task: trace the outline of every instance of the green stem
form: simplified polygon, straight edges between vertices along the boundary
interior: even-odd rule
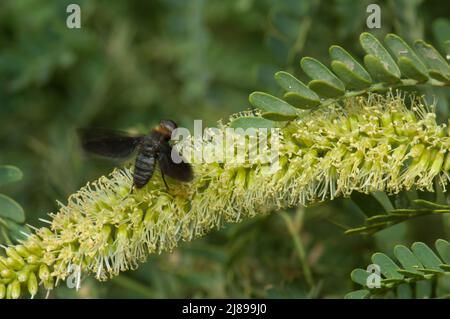
[[[304,247],[298,232],[300,230],[303,218],[304,211],[301,207],[297,211],[297,221],[295,225],[290,216],[284,211],[280,213],[286,225],[288,230],[292,237],[297,254],[307,283],[312,289],[315,285],[314,280],[306,256]]]

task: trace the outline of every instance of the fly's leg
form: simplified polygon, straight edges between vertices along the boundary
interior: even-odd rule
[[[168,192],[170,190],[166,181],[165,178],[164,172],[161,170],[161,174],[162,178]]]

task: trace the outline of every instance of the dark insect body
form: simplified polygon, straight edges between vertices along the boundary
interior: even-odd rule
[[[154,172],[157,162],[159,165],[163,180],[168,189],[165,178],[165,174],[177,180],[185,182],[192,180],[193,176],[192,168],[177,152],[173,152],[170,143],[172,131],[177,128],[176,123],[170,120],[161,120],[158,126],[152,129],[148,135],[134,136],[130,136],[124,133],[107,130],[79,130],[82,145],[85,150],[100,155],[115,158],[124,158],[128,156],[137,149],[137,156],[135,162],[133,177],[133,186],[140,188],[144,187],[150,180]]]

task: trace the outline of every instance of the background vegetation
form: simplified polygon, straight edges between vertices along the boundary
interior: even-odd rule
[[[304,55],[328,62],[328,46],[338,43],[359,58],[364,54],[358,43],[359,34],[365,31],[366,7],[371,1],[338,0],[332,1],[254,0],[61,1],[26,0],[22,1],[0,1],[0,164],[15,165],[23,171],[23,179],[0,190],[23,206],[28,224],[39,225],[38,219],[57,209],[55,200],[62,201],[87,182],[109,172],[118,163],[87,157],[80,150],[75,133],[77,127],[104,127],[145,132],[162,118],[170,118],[189,128],[196,118],[210,125],[248,107],[248,94],[255,90],[277,93],[273,72],[284,69],[302,78],[298,60]],[[374,251],[390,252],[395,244],[409,244],[419,240],[431,245],[438,238],[450,238],[450,219],[439,215],[425,216],[384,230],[370,237],[344,235],[345,230],[363,223],[366,209],[379,209],[356,200],[342,199],[305,209],[299,208],[234,225],[183,246],[172,253],[153,257],[136,271],[130,271],[106,283],[87,278],[78,293],[62,286],[51,293],[52,297],[102,298],[107,297],[141,298],[192,297],[264,297],[275,298],[340,297],[354,288],[349,276],[353,268],[367,266]],[[393,31],[409,41],[423,38],[448,55],[444,42],[450,31],[450,5],[441,1],[395,0],[378,2],[382,9],[382,29],[370,31],[379,37]],[[439,120],[444,121],[449,117],[449,88],[425,88],[420,92],[437,99]],[[81,5],[83,28],[71,30],[65,26],[66,6],[75,2]]]

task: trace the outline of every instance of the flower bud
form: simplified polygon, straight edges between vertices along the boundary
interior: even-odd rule
[[[54,287],[54,278],[52,277],[50,277],[43,281],[43,282],[45,289],[50,290],[52,290]]]
[[[408,111],[406,111],[404,115],[404,119],[409,123],[413,123],[417,122],[417,119],[414,112]]]
[[[138,223],[143,220],[143,210],[139,208],[136,208],[133,213],[133,217],[132,217],[135,222],[136,220],[136,223]]]
[[[39,262],[39,258],[38,257],[34,255],[31,255],[26,258],[27,263],[33,265],[38,263]]]
[[[440,138],[441,138],[445,137],[446,133],[446,131],[445,127],[437,127],[436,130],[436,136]]]
[[[352,115],[348,117],[348,119],[350,126],[352,132],[358,132],[359,130],[360,124],[357,117],[353,115]]]
[[[423,144],[415,144],[411,149],[409,153],[410,155],[413,159],[413,161],[418,161],[418,160],[424,151],[425,149],[425,145]]]
[[[32,298],[35,296],[38,290],[38,284],[36,276],[34,273],[35,272],[30,272],[27,284],[27,288]]]
[[[15,270],[19,270],[24,266],[24,262],[22,262],[22,263],[17,260],[10,257],[7,257],[6,262],[7,266]]]
[[[444,165],[443,164],[443,168],[444,172],[448,172],[450,169],[450,151],[447,151],[447,153]]]
[[[112,229],[111,225],[107,225],[109,224],[102,226],[102,234],[104,239],[107,240],[109,239],[112,231]]]
[[[248,173],[247,180],[247,187],[250,188],[254,185],[255,178],[256,173],[256,169],[252,168],[254,169],[250,169]]]
[[[5,269],[0,272],[0,276],[7,279],[11,279],[16,277],[16,276],[15,272],[9,269]]]
[[[236,173],[234,184],[236,188],[244,188],[246,183],[246,170],[243,168],[239,168]]]
[[[435,151],[437,150],[428,151],[430,150],[424,150],[421,156],[420,155],[419,164],[420,165],[424,167],[428,167],[429,166],[430,158],[432,158],[433,153],[437,152]]]
[[[50,276],[50,272],[46,264],[42,264],[39,268],[39,270],[38,275],[40,279],[44,281],[48,279]]]
[[[24,243],[24,246],[31,252],[39,256],[42,256],[43,252],[39,242],[38,241],[35,237],[28,240]]]
[[[12,299],[12,283],[9,283],[6,288],[6,299]]]
[[[38,235],[39,233],[39,236],[43,238],[46,237],[52,237],[54,235],[52,231],[49,229],[45,227],[40,228],[37,232]]]
[[[14,280],[11,284],[9,284],[11,287],[11,298],[14,299],[18,299],[20,297],[21,293],[21,286],[19,281],[18,280]]]
[[[24,269],[18,272],[17,273],[17,280],[21,283],[23,283],[27,281],[29,276],[29,272],[30,272],[29,268],[24,268]]]
[[[6,247],[6,252],[7,256],[8,256],[16,261],[21,265],[24,265],[25,263],[23,259],[17,252],[14,247],[8,247],[7,249]]]
[[[8,268],[6,261],[6,259],[4,257],[0,256],[0,271],[1,271]]]
[[[437,151],[437,153],[434,158],[434,160],[432,164],[429,172],[432,176],[436,175],[440,172],[443,167],[444,157],[445,157],[444,153]],[[430,158],[433,159],[433,157]]]
[[[130,192],[130,187],[122,186],[118,188],[117,192],[118,196],[120,196],[122,198],[127,196]]]
[[[24,245],[17,245],[14,247],[17,252],[21,257],[26,258],[29,256],[30,256],[30,252],[26,249]]]
[[[6,286],[4,284],[0,283],[0,299],[4,299],[6,296]]]
[[[148,225],[151,224],[156,223],[156,220],[157,222],[159,216],[159,212],[152,207],[151,207],[147,209],[144,219],[144,224]]]
[[[128,226],[127,224],[124,224],[120,225],[117,231],[117,233],[116,238],[120,241],[125,241],[128,236],[128,232],[127,230]]]
[[[405,131],[404,126],[405,128],[404,120],[405,120],[403,115],[397,112],[395,113],[393,113],[393,121],[395,130],[398,135],[403,136],[405,135]]]

